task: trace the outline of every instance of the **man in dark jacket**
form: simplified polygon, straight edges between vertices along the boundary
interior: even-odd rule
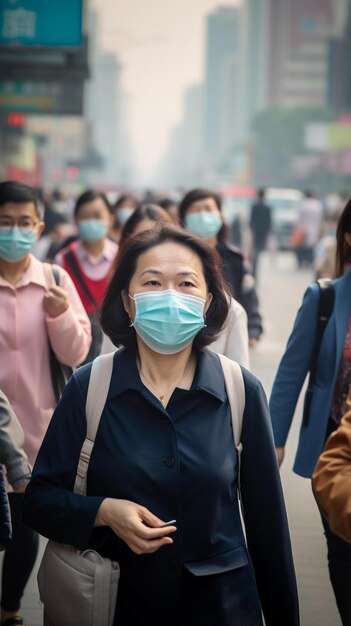
[[[272,227],[271,209],[265,202],[265,193],[264,189],[259,189],[257,192],[257,200],[252,206],[249,224],[252,235],[252,261],[253,275],[257,277],[257,267],[259,254],[265,249],[267,243],[267,239]]]

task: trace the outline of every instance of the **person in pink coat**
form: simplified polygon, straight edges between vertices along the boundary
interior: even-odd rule
[[[20,422],[25,436],[24,448],[30,464],[33,465],[56,404],[54,389],[50,369],[50,345],[59,361],[72,367],[78,366],[85,358],[91,342],[90,322],[71,279],[62,268],[58,268],[60,280],[57,286],[50,266],[39,261],[31,253],[32,247],[43,231],[45,226],[42,220],[42,208],[35,190],[18,182],[8,181],[0,183],[0,384]],[[38,548],[38,536],[21,522],[21,506],[23,493],[9,493],[13,532],[12,542],[6,550],[3,565],[1,603],[1,626],[23,625],[23,620],[19,614],[21,597],[36,560]]]

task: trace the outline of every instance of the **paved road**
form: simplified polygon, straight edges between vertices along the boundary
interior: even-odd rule
[[[287,456],[282,469],[282,476],[287,505],[299,590],[302,626],[341,626],[327,574],[326,551],[320,520],[311,494],[309,481],[296,476],[291,471],[292,463],[298,435],[298,422],[292,428],[287,448]],[[268,394],[269,394],[276,369],[283,350],[304,290],[312,279],[311,273],[305,270],[300,272],[296,270],[294,258],[288,254],[281,254],[274,258],[267,256],[262,259],[259,287],[262,308],[265,320],[265,337],[257,348],[252,351],[252,370],[261,379]],[[26,591],[23,602],[23,614],[26,619],[27,626],[42,626],[41,614],[35,580],[36,569]],[[296,418],[301,414],[301,405],[298,406]]]

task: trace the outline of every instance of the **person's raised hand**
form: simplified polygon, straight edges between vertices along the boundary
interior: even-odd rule
[[[43,304],[45,312],[54,319],[66,311],[69,305],[68,296],[67,292],[59,286],[51,286],[48,290],[44,296]]]

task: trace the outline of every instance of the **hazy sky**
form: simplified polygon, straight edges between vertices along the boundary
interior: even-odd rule
[[[117,52],[123,66],[123,84],[130,97],[130,127],[134,153],[137,159],[140,171],[146,184],[164,151],[170,130],[181,117],[183,95],[187,86],[201,81],[204,73],[204,64],[205,20],[207,14],[220,6],[232,6],[240,4],[240,0],[225,0],[221,2],[214,0],[93,0],[92,5],[97,8],[100,18],[101,45],[105,50]]]

